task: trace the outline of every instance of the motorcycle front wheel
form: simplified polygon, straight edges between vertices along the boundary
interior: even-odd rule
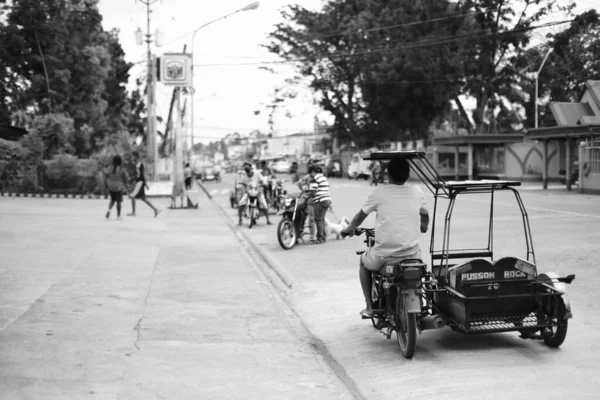
[[[296,230],[293,222],[288,218],[283,217],[279,223],[277,229],[277,238],[280,245],[283,249],[287,250],[291,250],[296,244],[297,237],[296,234]]]
[[[397,342],[400,348],[401,353],[405,358],[409,359],[413,357],[416,347],[416,315],[407,311],[402,291],[399,291],[396,301],[396,324]]]

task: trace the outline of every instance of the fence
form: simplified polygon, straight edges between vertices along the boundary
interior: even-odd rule
[[[587,175],[591,173],[600,173],[600,138],[596,138],[587,142],[583,149],[583,164],[584,174]]]

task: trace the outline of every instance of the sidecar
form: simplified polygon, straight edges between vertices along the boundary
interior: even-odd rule
[[[559,347],[567,337],[568,320],[573,317],[565,286],[574,280],[575,275],[561,276],[552,272],[541,273],[536,262],[528,216],[517,187],[522,183],[515,181],[485,180],[475,181],[446,181],[440,177],[422,152],[375,152],[365,159],[387,161],[397,158],[405,159],[409,162],[413,175],[421,180],[434,196],[434,205],[431,231],[430,250],[432,265],[423,278],[421,287],[422,309],[417,318],[417,327],[420,331],[448,326],[465,334],[476,334],[517,331],[523,339],[541,339],[550,347]],[[489,199],[489,218],[487,230],[479,234],[487,236],[487,246],[480,248],[452,248],[450,238],[453,213],[457,200],[468,195]],[[496,258],[494,251],[494,195],[500,192],[512,193],[520,212],[524,234],[526,254]],[[436,215],[439,211],[441,198],[447,201],[440,243],[436,243]]]

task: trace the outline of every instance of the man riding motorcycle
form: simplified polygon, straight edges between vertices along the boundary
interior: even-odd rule
[[[265,180],[264,187],[267,198],[271,203],[273,199],[273,195],[275,180],[276,178],[274,173],[268,165],[266,161],[261,161],[261,174]]]
[[[352,220],[348,227],[342,231],[342,236],[353,236],[357,227],[359,227],[369,214],[375,211],[377,215],[375,233],[375,245],[362,254],[360,260],[360,280],[367,307],[360,314],[365,317],[373,318],[373,305],[371,296],[372,276],[372,271],[378,271],[388,262],[422,257],[419,247],[420,232],[424,233],[428,230],[429,216],[423,193],[419,187],[405,183],[409,176],[411,170],[407,160],[395,159],[388,164],[388,174],[390,185],[377,187],[368,197],[365,203]]]
[[[239,202],[238,213],[239,216],[238,225],[242,226],[242,217],[246,206],[248,201],[248,194],[246,190],[251,183],[255,183],[257,187],[261,187],[264,181],[264,179],[259,171],[254,171],[249,163],[244,163],[244,170],[246,174],[242,179],[240,183],[243,185],[245,191],[242,197]],[[270,225],[271,223],[269,219],[268,207],[263,193],[260,190],[258,194],[258,199],[259,209],[263,211],[265,215],[268,224]]]

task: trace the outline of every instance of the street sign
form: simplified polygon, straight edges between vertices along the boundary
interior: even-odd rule
[[[164,84],[170,86],[187,87],[191,86],[192,68],[192,61],[191,54],[183,53],[168,53],[159,58],[159,63],[158,80]]]

